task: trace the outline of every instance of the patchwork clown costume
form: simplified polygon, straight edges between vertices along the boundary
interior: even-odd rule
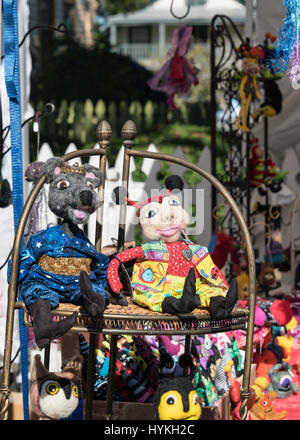
[[[120,263],[132,260],[137,259],[133,269],[133,273],[131,282],[133,289],[133,298],[136,303],[153,311],[162,312],[161,304],[166,297],[171,296],[178,298],[182,295],[186,278],[189,272],[190,268],[194,269],[196,281],[196,292],[200,298],[200,306],[209,307],[211,297],[222,295],[221,296],[225,297],[228,290],[228,285],[222,273],[213,262],[207,249],[188,240],[184,240],[168,243],[161,240],[142,244],[141,246],[126,250],[118,254],[118,259],[114,259],[110,264],[107,274],[108,281],[113,290],[122,289],[117,274]]]

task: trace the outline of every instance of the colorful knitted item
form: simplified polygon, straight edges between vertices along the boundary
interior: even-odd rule
[[[241,376],[243,373],[243,357],[238,347],[237,342],[234,336],[232,334],[231,339],[231,344],[228,344],[228,346],[230,357],[233,361],[234,362],[234,366],[237,378]]]
[[[225,394],[225,392],[229,390],[230,386],[229,380],[227,375],[225,371],[225,368],[229,360],[230,361],[231,360],[228,343],[225,343],[224,350],[224,352],[219,363],[218,364],[216,368],[214,380],[215,386],[217,390],[219,397],[220,397]],[[236,375],[234,366],[232,366],[232,374],[235,379]]]
[[[193,346],[196,351],[195,355],[198,357],[198,361],[202,367],[205,371],[210,372],[212,368],[216,366],[218,359],[220,359],[221,355],[217,347],[213,342],[211,337],[208,335],[203,336],[205,337],[195,336],[193,342]]]
[[[198,370],[194,377],[194,385],[197,393],[201,398],[202,401],[201,406],[210,406],[214,405],[217,401],[219,397],[215,386],[210,373],[206,370],[200,365],[198,365]]]

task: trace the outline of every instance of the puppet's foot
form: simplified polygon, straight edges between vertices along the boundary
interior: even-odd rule
[[[196,291],[196,282],[195,273],[193,268],[191,268],[187,276],[181,298],[177,298],[170,296],[165,298],[162,303],[162,312],[178,315],[179,314],[192,312],[194,309],[200,305],[200,298]]]
[[[80,286],[82,297],[84,307],[90,315],[91,314],[94,318],[101,318],[105,309],[105,299],[102,295],[98,293],[93,291],[92,285],[90,279],[85,271],[80,271]]]
[[[209,308],[212,321],[213,320],[217,320],[224,319],[230,316],[231,313],[238,299],[238,287],[236,277],[231,281],[226,297],[220,296],[216,296],[211,298]]]
[[[74,312],[71,316],[59,321],[53,321],[53,317],[51,311],[51,305],[48,301],[39,299],[30,306],[30,313],[32,317],[34,333],[37,346],[41,349],[46,348],[51,342],[51,340],[56,339],[64,335],[72,328],[75,323],[77,316],[77,312]]]

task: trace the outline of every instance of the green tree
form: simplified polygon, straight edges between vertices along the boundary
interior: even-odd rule
[[[136,10],[141,9],[153,2],[150,0],[105,0],[101,3],[104,3],[104,7],[106,11],[109,15],[113,15],[119,13],[125,13],[132,12]]]

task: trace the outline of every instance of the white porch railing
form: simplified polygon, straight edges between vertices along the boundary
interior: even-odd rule
[[[114,47],[112,50],[117,53],[128,56],[137,61],[150,60],[161,57],[166,57],[167,53],[171,46],[171,44],[166,44],[162,49],[158,43],[151,43],[147,44],[141,43],[135,43],[131,44],[127,43],[123,43],[118,46]],[[191,51],[191,55],[198,61],[203,55],[208,56],[209,50],[209,44],[205,43],[195,43]]]
[[[147,60],[159,57],[159,56],[164,55],[167,51],[167,47],[160,55],[159,45],[154,43],[150,44],[138,43],[140,44],[133,44],[123,43],[113,49],[113,51],[123,55],[128,56],[137,61],[142,60]]]

